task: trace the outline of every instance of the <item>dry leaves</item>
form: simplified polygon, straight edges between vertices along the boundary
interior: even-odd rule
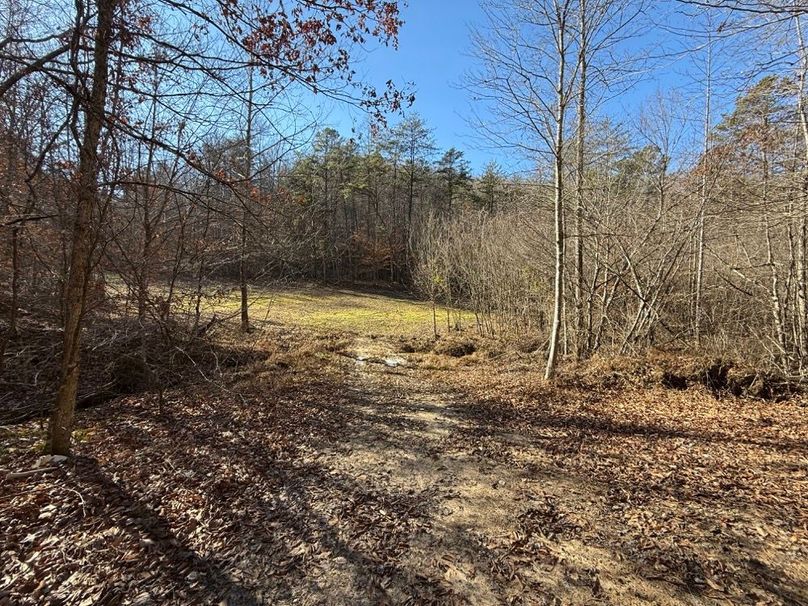
[[[672,603],[799,604],[808,602],[808,466],[805,408],[798,400],[774,404],[713,397],[705,391],[626,388],[597,390],[547,385],[523,362],[480,361],[442,371],[418,368],[414,356],[404,368],[356,364],[355,357],[330,353],[317,356],[318,373],[258,364],[251,382],[242,367],[237,383],[167,392],[166,415],[159,416],[152,396],[125,397],[83,414],[76,458],[51,470],[5,481],[0,486],[0,604],[511,604]],[[37,426],[29,424],[6,436],[0,468],[17,471],[35,467]],[[284,372],[284,382],[267,376]]]

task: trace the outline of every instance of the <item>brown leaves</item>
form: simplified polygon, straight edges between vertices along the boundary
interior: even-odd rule
[[[707,602],[719,598],[732,603],[799,603],[806,591],[804,562],[808,556],[808,458],[805,441],[806,411],[796,402],[773,404],[714,398],[708,392],[634,388],[596,390],[551,385],[536,379],[532,366],[481,359],[473,366],[427,371],[409,362],[394,369],[381,364],[358,365],[346,352],[357,344],[333,338],[318,340],[309,354],[299,355],[312,337],[282,331],[266,346],[267,355],[239,366],[225,386],[166,391],[166,415],[157,415],[150,396],[129,396],[82,415],[86,438],[76,447],[79,457],[56,470],[0,484],[0,573],[0,599],[14,604],[65,603],[243,603],[462,604],[643,603]],[[34,467],[36,430],[31,424],[0,458],[0,468],[18,470]]]
[[[774,404],[725,397],[718,401],[706,388],[683,391],[635,387],[605,389],[594,386],[552,386],[541,381],[530,367],[516,362],[506,366],[479,365],[472,371],[440,375],[468,393],[467,416],[477,426],[491,422],[503,435],[522,435],[534,448],[529,460],[521,453],[513,461],[545,479],[553,475],[542,461],[548,456],[559,473],[573,474],[575,482],[591,492],[587,525],[578,514],[579,497],[567,494],[562,502],[556,497],[526,508],[519,518],[522,529],[512,545],[521,550],[535,535],[562,546],[580,537],[631,561],[638,576],[686,587],[700,594],[718,593],[740,601],[753,586],[765,586],[766,600],[792,600],[808,594],[804,567],[796,563],[808,555],[805,535],[808,488],[807,446],[808,415],[800,399]],[[748,557],[767,553],[765,568],[749,568]],[[490,448],[505,446],[495,432]],[[568,527],[567,509],[575,510]]]

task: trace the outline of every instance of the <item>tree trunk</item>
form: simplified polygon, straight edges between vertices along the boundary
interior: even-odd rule
[[[588,335],[584,335],[585,322],[584,317],[584,255],[582,234],[583,230],[584,184],[584,153],[586,118],[586,97],[587,55],[586,0],[580,0],[579,13],[579,34],[580,38],[579,53],[578,111],[577,121],[575,224],[575,319],[575,356],[580,359],[589,353],[586,350],[589,339]]]
[[[145,325],[146,318],[149,282],[149,259],[151,255],[151,247],[152,233],[149,184],[150,174],[151,173],[147,172],[147,182],[143,189],[145,193],[143,205],[143,238],[142,257],[138,274],[138,291],[137,295],[138,313],[138,320],[141,326]],[[150,167],[147,167],[147,171],[150,171]]]
[[[247,333],[249,329],[248,289],[246,277],[246,262],[248,229],[247,231],[248,203],[251,197],[252,157],[253,90],[253,69],[251,65],[248,69],[248,84],[247,119],[245,141],[246,150],[244,184],[245,193],[242,202],[241,228],[239,258],[240,302],[241,300],[241,331]]]
[[[710,143],[711,115],[712,87],[712,36],[708,35],[706,75],[707,79],[706,87],[702,168],[699,208],[699,212],[697,220],[695,275],[694,282],[695,286],[693,316],[693,332],[697,347],[701,345],[702,321],[702,307],[703,289],[705,234],[705,217],[709,194],[709,183],[708,178]]]
[[[9,314],[9,324],[8,335],[10,339],[16,338],[18,333],[17,323],[19,302],[19,279],[20,275],[19,258],[19,228],[15,226],[12,230],[11,236],[12,260],[11,299],[11,304]]]
[[[547,363],[545,371],[545,379],[552,379],[555,374],[557,362],[559,339],[562,317],[565,239],[563,218],[564,213],[563,204],[564,120],[567,102],[565,90],[566,46],[565,39],[566,22],[562,19],[559,23],[557,50],[559,54],[557,81],[557,110],[554,139],[554,215],[555,237],[555,264],[553,316]]]
[[[80,367],[80,339],[93,249],[97,227],[94,223],[94,214],[98,206],[98,180],[99,164],[98,151],[107,96],[108,64],[112,35],[115,0],[96,0],[97,24],[94,38],[92,87],[89,98],[85,100],[85,128],[79,152],[79,166],[76,213],[71,245],[70,264],[65,291],[65,312],[62,356],[60,366],[60,381],[56,400],[50,420],[46,448],[49,453],[67,455],[70,450]]]
[[[799,345],[803,356],[808,352],[808,260],[806,256],[808,252],[808,185],[808,168],[804,168],[801,184],[802,186],[800,207],[798,259],[798,317],[801,330]],[[798,96],[797,101],[799,118],[803,141],[806,165],[808,167],[808,116],[805,105],[806,79],[808,75],[808,55],[803,34],[800,15],[794,17],[798,39],[800,62],[800,69],[798,77]]]
[[[775,362],[785,366],[789,365],[789,355],[784,320],[783,307],[780,295],[779,276],[777,265],[775,261],[769,213],[769,184],[770,172],[768,152],[764,149],[761,155],[763,167],[762,204],[764,211],[765,233],[767,252],[766,264],[770,271],[770,290],[771,310],[776,342],[780,351],[775,357]],[[764,129],[768,131],[768,123],[764,118]]]

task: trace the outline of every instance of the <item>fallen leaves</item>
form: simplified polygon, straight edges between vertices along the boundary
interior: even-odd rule
[[[76,457],[47,471],[3,480],[0,494],[0,604],[271,604],[656,603],[805,603],[808,586],[808,452],[805,409],[799,402],[765,403],[726,398],[719,401],[706,392],[631,388],[596,390],[543,384],[529,366],[479,361],[473,366],[433,371],[410,364],[357,366],[353,359],[335,352],[323,356],[318,374],[283,371],[285,381],[249,380],[242,368],[238,385],[166,392],[166,412],[161,417],[149,396],[126,397],[80,416],[90,438],[78,445]],[[0,467],[17,472],[36,468],[36,428],[29,424],[20,429],[21,438],[0,457]],[[466,489],[470,477],[480,486],[476,496]]]

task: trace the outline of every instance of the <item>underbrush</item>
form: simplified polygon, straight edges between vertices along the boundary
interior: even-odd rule
[[[242,333],[233,314],[222,314],[220,307],[205,308],[202,316],[194,320],[193,310],[178,309],[166,318],[157,307],[150,309],[145,322],[132,315],[131,304],[120,289],[108,288],[105,296],[93,298],[84,323],[77,408],[82,409],[100,405],[122,396],[142,394],[154,396],[162,408],[165,391],[201,384],[224,390],[277,389],[295,377],[307,374],[314,376],[326,366],[322,357],[343,351],[350,342],[337,328],[283,323],[264,318],[253,308],[253,329],[247,334]],[[58,387],[62,337],[58,301],[40,299],[20,310],[16,334],[12,336],[2,321],[8,314],[8,293],[0,293],[0,425],[10,425],[45,416],[50,412]],[[337,304],[353,303],[349,294],[328,292],[323,304],[329,310]],[[313,297],[319,293],[306,290],[296,302],[295,312],[304,307],[314,309]],[[385,301],[373,298],[374,306],[382,308]]]
[[[717,397],[731,396],[778,401],[803,393],[805,384],[800,380],[788,377],[771,368],[760,368],[750,363],[725,357],[674,352],[651,349],[644,354],[632,355],[617,355],[601,354],[579,362],[568,358],[560,363],[555,381],[557,385],[584,388],[659,387],[676,390],[703,387]],[[493,360],[503,370],[518,368],[524,370],[534,369],[538,378],[543,374],[545,359],[545,342],[536,337],[486,337],[468,332],[460,331],[431,340],[402,340],[401,351],[416,354],[416,360],[422,367],[437,370],[450,370],[454,368],[471,366]]]
[[[307,374],[316,375],[325,365],[323,356],[341,352],[351,341],[340,334],[325,333],[299,327],[279,326],[267,322],[259,323],[247,334],[240,332],[236,321],[217,319],[216,315],[197,325],[183,314],[164,319],[152,317],[142,323],[135,317],[120,315],[116,307],[111,305],[106,308],[96,308],[89,315],[82,337],[81,369],[77,408],[82,409],[100,405],[122,396],[141,394],[153,394],[161,409],[165,391],[201,384],[224,390],[276,389],[289,382],[291,377]],[[58,314],[51,309],[35,310],[29,310],[19,319],[17,336],[7,340],[0,375],[0,425],[9,425],[48,415],[58,387],[62,332],[58,324]]]
[[[758,369],[748,364],[726,358],[651,350],[644,355],[636,356],[597,356],[589,360],[562,365],[557,379],[562,383],[584,387],[648,387],[659,386],[670,389],[681,390],[696,386],[704,387],[717,397],[732,396],[778,401],[787,399],[802,392],[804,386],[799,382],[767,369]]]
[[[202,381],[214,381],[264,358],[265,354],[261,349],[225,338],[213,331],[200,332],[175,321],[162,322],[150,321],[142,324],[135,319],[96,314],[88,321],[82,337],[81,373],[76,408],[86,408],[104,403],[119,396],[152,392],[161,396],[166,389]],[[0,377],[0,424],[16,423],[48,414],[58,387],[62,332],[50,316],[29,314],[20,321],[17,337],[7,340]]]

